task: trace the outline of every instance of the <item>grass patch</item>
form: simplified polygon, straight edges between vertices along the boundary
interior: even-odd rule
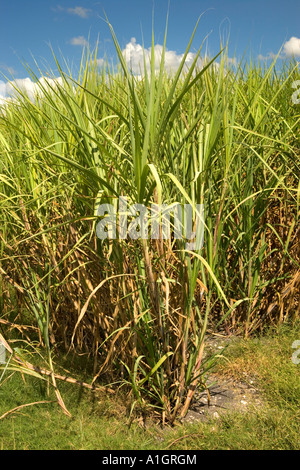
[[[252,380],[261,393],[265,404],[261,409],[251,409],[248,413],[229,412],[219,418],[191,424],[181,424],[163,429],[149,419],[145,429],[138,419],[130,425],[126,405],[127,400],[124,396],[112,397],[94,394],[74,385],[64,383],[60,384],[60,389],[66,405],[72,415],[72,419],[65,416],[58,406],[57,402],[41,404],[25,408],[0,420],[0,449],[91,450],[161,450],[264,449],[281,449],[294,450],[299,448],[299,410],[300,394],[299,365],[293,364],[291,357],[293,353],[292,343],[300,337],[300,323],[293,326],[285,325],[276,330],[270,330],[263,335],[247,340],[239,339],[231,343],[226,351],[226,359],[220,362],[216,371],[219,376],[239,380]],[[25,379],[17,372],[11,378],[7,372],[0,388],[0,415],[17,406],[38,401],[55,399],[54,393],[47,394],[47,383],[31,377]],[[81,378],[86,380],[83,367]]]
[[[236,379],[254,379],[258,384],[265,398],[270,404],[278,408],[292,411],[299,416],[300,394],[300,373],[299,365],[292,363],[292,356],[295,351],[292,347],[293,342],[300,338],[300,331],[299,322],[293,327],[286,325],[282,325],[278,328],[269,330],[265,335],[254,338],[250,340],[242,340],[230,345],[226,356],[227,360],[219,363],[218,366],[219,373],[228,375]]]

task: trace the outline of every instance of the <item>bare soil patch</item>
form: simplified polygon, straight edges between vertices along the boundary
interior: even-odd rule
[[[207,385],[209,393],[205,390],[201,392],[196,392],[193,401],[187,414],[183,421],[188,422],[192,422],[196,420],[206,420],[210,418],[219,418],[222,414],[237,411],[242,412],[246,412],[251,409],[263,406],[263,400],[260,391],[255,385],[255,378],[245,376],[245,381],[240,380],[238,381],[230,377],[223,377],[219,374],[215,373],[211,373],[208,380]],[[223,348],[232,342],[240,340],[236,337],[223,337],[212,337],[208,339],[206,349],[206,354],[209,355],[213,353],[222,353]]]

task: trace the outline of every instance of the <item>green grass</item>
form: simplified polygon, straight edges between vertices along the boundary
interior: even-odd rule
[[[291,349],[294,341],[300,339],[299,322],[294,328],[284,325],[276,329],[270,330],[266,334],[261,337],[254,338],[249,341],[241,340],[236,344],[231,345],[229,349],[229,361],[225,363],[219,363],[218,367],[219,371],[237,379],[245,379],[245,377],[252,377],[261,384],[264,395],[266,401],[280,409],[288,410],[295,415],[295,419],[300,418],[299,412],[300,396],[300,367],[292,362],[292,356],[296,349]]]
[[[64,383],[60,388],[66,405],[72,414],[72,419],[65,416],[56,403],[37,405],[23,409],[7,417],[0,421],[0,449],[48,449],[53,450],[74,449],[131,450],[155,450],[239,449],[299,449],[300,441],[300,365],[292,364],[291,357],[294,351],[291,347],[293,341],[300,338],[300,325],[282,327],[276,331],[268,331],[265,335],[247,340],[238,339],[230,344],[226,352],[227,359],[220,363],[216,372],[222,376],[245,380],[254,380],[256,386],[260,391],[265,406],[255,409],[250,409],[247,413],[229,412],[218,419],[170,427],[163,429],[149,419],[145,430],[137,418],[130,426],[124,403],[124,397],[114,398],[100,394],[96,396],[85,390]],[[16,374],[4,382],[0,388],[0,416],[10,409],[23,404],[43,400],[49,400],[47,389],[40,380],[30,377],[24,383],[20,374]],[[86,380],[85,364],[82,363],[81,378]],[[50,392],[50,399],[55,399]]]

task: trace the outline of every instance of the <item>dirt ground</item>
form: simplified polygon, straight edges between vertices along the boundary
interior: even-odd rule
[[[221,414],[233,411],[249,411],[250,408],[263,406],[263,401],[260,392],[255,386],[255,381],[247,376],[244,381],[238,381],[228,378],[223,378],[217,374],[211,373],[207,382],[207,386],[209,390],[209,397],[206,390],[200,392],[196,392],[193,401],[187,414],[183,421],[190,422],[197,420],[206,420],[212,417],[219,418]],[[233,337],[211,337],[208,341],[206,348],[207,354],[216,353],[222,353],[222,351],[227,344],[238,339]]]
[[[262,406],[263,403],[258,390],[254,387],[252,387],[245,383],[235,382],[227,379],[225,380],[219,378],[221,377],[217,376],[215,378],[211,377],[211,382],[216,382],[209,388],[210,400],[206,391],[196,394],[184,421],[189,422],[197,420],[205,420],[211,417],[219,418],[221,414],[233,411],[248,411],[250,408]]]

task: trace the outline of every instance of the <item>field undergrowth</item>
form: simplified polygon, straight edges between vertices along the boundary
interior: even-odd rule
[[[163,427],[150,417],[145,424],[137,418],[130,423],[128,400],[122,393],[117,397],[91,392],[73,385],[64,383],[61,387],[62,394],[66,399],[66,405],[72,413],[71,419],[60,412],[53,390],[49,398],[47,391],[48,385],[37,378],[24,376],[24,381],[19,373],[15,372],[13,376],[4,381],[0,389],[0,450],[9,450],[163,450],[171,452],[173,450],[299,450],[299,400],[300,396],[299,383],[299,365],[293,364],[291,357],[294,351],[290,346],[300,335],[299,323],[293,326],[289,325],[268,332],[264,335],[246,340],[240,339],[231,343],[215,371],[221,377],[230,377],[237,380],[253,379],[265,406],[257,408],[251,407],[247,413],[229,410],[217,419],[212,417],[205,421],[177,423],[174,427]],[[55,364],[60,372],[65,373],[65,367],[85,381],[92,371],[88,369],[89,363],[83,358],[72,363],[63,357],[55,359]],[[33,403],[38,401],[47,402],[16,410],[3,417],[10,410],[25,403]]]

